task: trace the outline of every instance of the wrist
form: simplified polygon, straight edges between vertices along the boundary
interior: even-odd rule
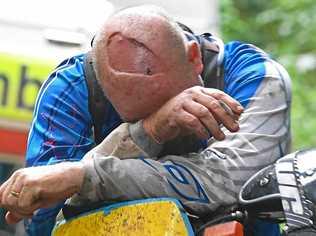
[[[72,162],[70,163],[68,169],[69,167],[70,178],[74,180],[72,181],[76,181],[73,184],[74,194],[79,192],[83,184],[84,180],[85,173],[84,164],[81,162]],[[75,179],[74,177],[75,175]]]
[[[146,132],[143,124],[143,120],[141,120],[137,122],[132,124],[129,124],[129,131],[132,141],[142,150],[146,157],[155,157],[159,154],[163,147],[163,145],[162,145],[156,141]]]
[[[153,126],[150,120],[150,118],[145,118],[147,119],[144,119],[142,123],[144,131],[146,132],[149,137],[158,144],[162,145],[164,142],[164,140],[158,135]]]

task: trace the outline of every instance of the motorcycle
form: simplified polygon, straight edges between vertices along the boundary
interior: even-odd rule
[[[309,236],[316,235],[316,148],[292,153],[280,159],[274,164],[266,167],[255,174],[240,189],[238,204],[226,214],[215,217],[206,222],[193,225],[194,217],[187,213],[179,201],[171,198],[158,198],[130,201],[111,204],[104,207],[99,207],[91,211],[63,208],[63,214],[58,218],[52,236],[88,235],[118,235],[125,236],[140,235],[157,236],[164,235],[191,236],[195,235],[206,236],[238,236],[251,235],[247,229],[250,224],[256,220],[283,223],[283,235],[296,236]]]

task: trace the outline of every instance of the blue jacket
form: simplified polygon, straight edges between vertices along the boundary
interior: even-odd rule
[[[83,61],[84,53],[70,58],[64,61],[56,68],[45,82],[39,92],[33,115],[33,119],[28,140],[26,159],[27,166],[34,166],[47,165],[65,161],[79,161],[95,144],[92,135],[92,126],[91,115],[88,108],[88,96],[86,80],[84,76]],[[246,108],[249,103],[253,95],[266,75],[265,67],[264,63],[269,60],[268,55],[251,45],[234,41],[225,45],[221,53],[223,57],[221,63],[225,72],[224,75],[224,91],[237,100]],[[29,235],[49,235],[55,221],[54,220],[63,203],[48,209],[40,209],[31,220],[26,220],[26,229]],[[104,136],[106,136],[122,122],[119,116],[112,106],[105,114],[103,128]],[[277,226],[265,226],[259,224],[258,235],[279,235],[279,231]],[[200,36],[195,36],[198,41]]]

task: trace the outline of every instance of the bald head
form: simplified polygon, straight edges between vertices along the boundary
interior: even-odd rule
[[[101,85],[109,99],[122,117],[128,120],[134,120],[143,118],[158,108],[165,102],[178,93],[187,88],[197,84],[198,80],[193,67],[188,59],[188,50],[184,35],[179,27],[164,10],[156,7],[141,6],[126,9],[119,12],[110,17],[104,25],[96,37],[93,48],[94,64],[97,76]]]
[[[176,23],[163,9],[152,6],[141,6],[139,7],[135,7],[122,10],[110,17],[96,37],[94,50],[96,54],[103,54],[107,51],[112,42],[118,39],[122,39],[129,40],[131,44],[137,45],[139,49],[144,52],[148,52],[147,54],[153,54],[161,60],[161,62],[165,61],[169,62],[167,64],[181,63],[185,58],[186,50],[184,36],[180,28]],[[102,55],[98,55],[98,59],[103,58]],[[114,36],[121,36],[119,38]],[[145,55],[147,53],[138,56]]]

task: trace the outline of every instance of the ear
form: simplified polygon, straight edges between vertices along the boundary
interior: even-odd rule
[[[197,42],[193,41],[189,41],[187,47],[188,45],[187,55],[189,63],[190,63],[193,65],[195,72],[199,75],[202,73],[203,69],[203,65],[202,58],[201,54],[200,47]]]

